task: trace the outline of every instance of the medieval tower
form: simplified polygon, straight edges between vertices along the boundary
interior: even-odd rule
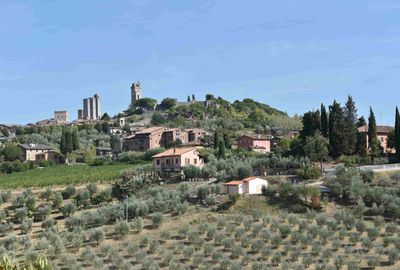
[[[142,98],[141,86],[139,81],[137,82],[132,84],[131,89],[131,106],[134,106],[135,102],[140,99]]]

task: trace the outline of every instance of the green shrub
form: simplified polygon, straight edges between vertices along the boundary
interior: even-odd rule
[[[317,179],[321,176],[321,171],[319,167],[311,166],[306,165],[301,167],[298,172],[299,176],[302,180]]]
[[[162,213],[156,212],[158,213],[154,213],[151,217],[152,224],[153,228],[157,228],[161,225],[163,221],[163,217]]]

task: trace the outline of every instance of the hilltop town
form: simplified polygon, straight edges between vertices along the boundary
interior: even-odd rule
[[[126,109],[113,116],[103,113],[99,94],[84,99],[75,119],[71,121],[69,111],[56,111],[53,118],[26,125],[0,125],[0,245],[4,255],[0,262],[1,267],[40,269],[206,269],[343,269],[399,267],[399,226],[400,200],[398,196],[399,180],[400,114],[396,108],[396,127],[377,125],[372,107],[367,119],[358,115],[355,102],[350,95],[343,106],[335,100],[328,108],[322,103],[320,110],[306,112],[300,116],[290,116],[280,110],[247,98],[230,102],[210,93],[200,101],[193,93],[184,102],[168,96],[159,102],[147,95],[140,82],[134,82],[130,88],[131,98]]]

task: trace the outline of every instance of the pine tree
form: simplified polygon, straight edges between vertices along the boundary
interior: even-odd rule
[[[355,148],[357,141],[357,131],[356,127],[357,117],[357,110],[355,106],[355,104],[351,96],[348,96],[348,100],[345,105],[343,112],[344,112],[345,130],[344,134],[345,136],[345,141],[344,139],[345,147],[344,145],[345,154],[350,155],[354,154],[355,152]]]
[[[80,149],[80,145],[79,140],[78,133],[76,129],[74,129],[72,133],[72,138],[73,150],[78,150]]]
[[[62,154],[66,154],[67,153],[66,148],[66,131],[64,126],[62,129],[62,131],[60,145],[60,150]]]
[[[344,142],[345,138],[344,134],[345,130],[345,125],[343,109],[341,107],[339,103],[338,104],[335,99],[334,104],[329,107],[329,140],[331,151],[331,155],[335,158],[337,158],[344,153],[344,148],[345,144]]]
[[[380,156],[379,155],[381,151],[379,142],[377,136],[377,132],[376,119],[373,111],[371,107],[370,108],[370,114],[368,120],[368,141],[370,152],[370,154],[372,159],[378,156]]]
[[[225,158],[225,142],[223,140],[219,140],[218,156],[220,158]]]
[[[324,104],[321,104],[321,130],[322,134],[324,137],[328,137],[328,117],[325,106]]]
[[[398,161],[400,161],[400,116],[399,112],[398,107],[396,107],[396,111],[395,126],[395,140],[396,156]]]
[[[309,111],[303,115],[302,121],[303,125],[303,128],[301,132],[301,137],[304,141],[307,137],[311,136],[314,136],[315,133],[320,132],[321,124],[320,112],[318,111],[312,112],[314,111]]]
[[[73,146],[72,133],[70,129],[66,129],[65,132],[65,149],[66,153],[71,153],[73,150]]]

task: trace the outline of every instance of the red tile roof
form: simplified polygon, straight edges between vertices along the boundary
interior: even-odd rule
[[[159,154],[153,156],[153,158],[165,157],[172,156],[179,156],[186,153],[197,149],[193,147],[189,147],[191,148],[173,148],[169,149],[166,151]]]
[[[231,181],[226,183],[223,185],[230,186],[235,186],[239,185],[243,183],[243,181]]]
[[[253,176],[251,177],[249,177],[242,180],[236,180],[225,183],[224,185],[237,185],[241,184],[245,182],[249,182],[255,179],[259,178],[260,177]]]
[[[377,126],[377,133],[382,134],[389,134],[393,129],[393,127],[389,126]],[[368,125],[366,125],[358,128],[358,132],[363,133],[367,133],[368,131]]]

